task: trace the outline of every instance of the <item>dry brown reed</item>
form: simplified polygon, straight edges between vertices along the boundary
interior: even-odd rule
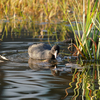
[[[0,19],[5,19],[5,17],[8,19],[13,16],[16,15],[18,16],[16,17],[23,17],[24,19],[39,20],[43,21],[48,19],[49,20],[53,19],[54,18],[62,20],[62,19],[65,20],[67,19],[67,15],[66,12],[69,12],[70,14],[74,12],[76,9],[77,11],[78,13],[78,9],[75,8],[79,7],[80,10],[81,8],[81,15],[82,13],[82,9],[83,7],[82,0],[73,0],[73,2],[72,2],[69,0],[1,0],[0,5],[0,10],[1,8],[0,14],[0,16],[1,14]],[[93,5],[95,1],[96,0],[91,0],[91,5]],[[86,0],[86,9],[87,9],[87,5],[88,0]],[[86,13],[87,13],[87,10],[86,10],[85,9]],[[78,3],[78,6],[77,5]]]

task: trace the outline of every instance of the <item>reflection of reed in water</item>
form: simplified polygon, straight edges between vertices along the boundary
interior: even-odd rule
[[[2,24],[4,25],[0,24],[1,28],[0,26],[0,42],[3,40],[2,39],[4,36],[5,27],[5,23]],[[2,44],[0,43],[0,45]]]
[[[33,38],[34,38],[36,42],[37,38],[40,41],[46,41],[50,42],[51,39],[55,41],[55,40],[58,41],[58,40],[60,41],[65,40],[65,36],[67,38],[69,35],[68,35],[70,31],[70,36],[71,35],[73,34],[71,30],[69,30],[69,28],[67,27],[63,28],[63,31],[62,29],[63,25],[62,23],[56,24],[54,23],[56,22],[51,23],[53,24],[44,22],[42,23],[40,22],[36,23],[32,21],[30,23],[30,21],[28,22],[24,20],[19,21],[18,19],[14,20],[12,18],[9,23],[5,22],[0,24],[2,28],[0,28],[0,41],[13,41],[11,40],[15,41],[18,40],[25,41],[29,39],[29,40]],[[14,24],[15,22],[15,26]]]
[[[73,75],[72,80],[73,81],[69,83],[69,86],[71,87],[67,87],[65,90],[66,95],[61,99],[63,99],[67,97],[69,93],[68,94],[68,90],[73,88],[73,85],[72,85],[75,81],[77,77],[77,75],[80,73],[76,70],[78,69],[75,69]],[[76,85],[76,88],[74,89],[74,96],[71,98],[75,97],[76,97],[76,96],[75,89],[77,89],[79,88],[78,83],[79,85],[79,81]]]
[[[72,82],[69,83],[69,86],[71,87],[67,87],[65,90],[66,95],[61,99],[63,99],[68,97],[69,95],[70,97],[70,92],[68,91],[74,90],[73,93],[73,97],[72,95],[71,100],[91,100],[95,99],[98,100],[100,99],[99,92],[100,94],[99,85],[99,80],[98,76],[99,78],[99,73],[100,69],[99,67],[100,65],[92,64],[93,65],[89,64],[91,65],[85,65],[83,69],[84,70],[79,71],[81,70],[78,71],[76,68],[73,74]]]

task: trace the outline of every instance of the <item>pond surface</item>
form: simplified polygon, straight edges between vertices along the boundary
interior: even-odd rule
[[[7,62],[0,63],[0,100],[72,100],[70,99],[77,100],[91,100],[91,98],[99,98],[100,88],[100,79],[99,75],[100,67],[98,63],[98,65],[94,64],[81,67],[81,69],[74,65],[75,68],[70,67],[69,65],[68,69],[65,64],[71,63],[75,63],[76,62],[75,60],[77,59],[71,60],[70,58],[68,49],[67,48],[69,44],[64,43],[60,42],[56,42],[56,40],[50,40],[49,43],[47,42],[48,38],[45,38],[42,42],[47,44],[51,43],[51,45],[57,44],[61,47],[60,54],[60,59],[58,59],[58,61],[57,65],[52,65],[47,63],[43,63],[42,61],[33,60],[29,58],[27,51],[29,46],[33,44],[34,43],[41,43],[41,42],[38,37],[27,41],[18,41],[2,42],[1,45],[0,50],[0,54],[6,57],[11,61],[5,61]],[[65,58],[69,57],[68,59]]]

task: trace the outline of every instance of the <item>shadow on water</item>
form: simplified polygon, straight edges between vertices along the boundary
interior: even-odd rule
[[[7,85],[5,81],[4,80],[5,74],[1,67],[0,66],[0,100],[1,100],[2,95],[4,91],[3,90],[5,85]],[[2,66],[2,64],[0,65],[1,66]]]
[[[82,64],[77,64],[77,58],[73,58],[69,52],[67,48],[70,45],[67,43],[60,42],[66,39],[62,37],[65,36],[60,29],[58,33],[53,30],[53,31],[49,32],[49,28],[47,31],[45,28],[38,27],[45,31],[38,31],[35,25],[35,31],[28,27],[31,30],[27,31],[26,30],[27,35],[25,35],[25,30],[22,34],[22,29],[17,34],[17,31],[14,33],[15,29],[12,29],[12,34],[11,31],[9,32],[11,37],[10,39],[4,30],[4,33],[1,33],[3,37],[2,40],[0,47],[0,55],[4,56],[10,60],[2,63],[0,63],[0,100],[52,100],[77,100],[85,100],[100,99],[100,81],[99,83],[100,77],[100,65],[98,62],[96,63],[87,62],[85,63],[82,62]],[[29,46],[33,44],[34,43],[40,43],[43,42],[51,45],[52,47],[55,43],[59,45],[61,49],[60,54],[61,59],[55,64],[53,64],[39,60],[34,60],[29,58],[27,51]],[[6,30],[6,28],[8,26],[4,26]],[[36,35],[33,37],[33,33]],[[35,32],[37,31],[37,33],[35,34]],[[4,37],[3,34],[5,34],[5,36]],[[15,34],[14,38],[13,35],[14,34]]]

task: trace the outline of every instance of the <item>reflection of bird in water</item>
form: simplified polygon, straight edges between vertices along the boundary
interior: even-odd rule
[[[83,68],[81,67],[77,64],[73,64],[69,63],[65,65],[67,66],[63,67],[57,67],[57,63],[55,59],[55,63],[53,59],[52,62],[49,63],[49,62],[41,60],[35,60],[31,58],[29,58],[28,62],[29,66],[31,69],[36,71],[39,70],[49,70],[50,69],[53,76],[61,76],[66,74],[70,74],[68,73],[72,74],[74,74],[72,73],[76,70],[74,69],[77,69],[77,71],[82,71]]]
[[[58,45],[54,45],[51,49],[51,46],[47,44],[43,43],[39,43],[41,44],[34,44],[28,48],[28,53],[30,57],[30,58],[37,59],[45,59],[49,61],[51,60],[55,60],[60,50],[60,47]]]
[[[49,70],[50,69],[53,76],[58,76],[59,72],[52,69],[55,69],[57,66],[56,60],[55,62],[53,61],[52,63],[46,62],[48,61],[39,60],[35,60],[31,58],[29,58],[28,62],[29,66],[31,69],[36,71],[37,70]]]
[[[34,70],[40,70],[51,69],[51,71],[52,74],[55,75],[57,74],[57,71],[52,70],[53,69],[57,66],[57,62],[56,58],[59,53],[60,49],[61,48],[57,45],[54,45],[51,49],[51,46],[47,44],[43,43],[39,43],[41,44],[34,44],[28,48],[28,53],[30,57],[28,61],[29,67]],[[46,61],[43,61],[44,60]]]

